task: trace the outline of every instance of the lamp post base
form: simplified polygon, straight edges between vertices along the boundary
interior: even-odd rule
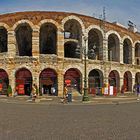
[[[84,95],[82,101],[89,101],[89,97]]]

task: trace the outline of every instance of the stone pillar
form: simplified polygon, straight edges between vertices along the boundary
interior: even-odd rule
[[[58,58],[64,58],[64,33],[62,31],[58,30],[57,33],[57,52]]]
[[[132,46],[132,63],[134,66],[135,62],[135,48],[136,47]]]
[[[8,57],[15,57],[16,53],[16,41],[15,32],[13,30],[9,30],[8,33]]]
[[[16,85],[15,80],[15,75],[11,72],[12,73],[8,75],[9,77],[9,85],[11,85],[12,91],[12,95],[14,95]]]
[[[120,42],[120,63],[124,64],[123,63],[123,42]]]
[[[104,38],[106,39],[103,39],[103,59],[104,61],[108,61],[108,39]]]
[[[133,90],[135,83],[135,75],[132,75],[132,92],[133,94]]]
[[[62,70],[58,71],[58,78],[57,76],[58,80],[58,95],[59,97],[63,97],[64,92],[63,94],[64,90],[64,76]]]
[[[32,56],[39,56],[39,29],[38,28],[34,28],[32,34]]]
[[[38,65],[39,65],[38,62],[35,62],[31,64],[33,65],[32,68],[31,72],[32,74],[32,84],[36,84],[39,89],[39,75],[40,73]]]
[[[124,84],[124,77],[122,75],[120,78],[120,91],[122,91]]]

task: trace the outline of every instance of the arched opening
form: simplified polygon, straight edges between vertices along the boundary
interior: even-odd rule
[[[8,48],[7,50],[7,31],[4,27],[0,27],[0,53],[7,52]]]
[[[51,23],[46,23],[42,25],[40,29],[40,33],[39,37],[40,41],[40,54],[56,54],[57,50],[57,29],[55,25]]]
[[[93,70],[89,72],[88,78],[88,82],[89,92],[91,94],[101,95],[102,94],[103,80],[103,74],[100,70],[96,69],[93,69]]]
[[[112,35],[109,35],[108,40],[108,60],[110,61],[114,61],[119,62],[119,61],[120,53],[119,55],[120,50],[119,45],[119,41],[118,37],[114,34],[110,34]]]
[[[126,64],[131,64],[132,62],[132,45],[130,40],[129,39],[125,39],[123,45],[123,62]]]
[[[32,76],[31,72],[27,69],[26,68],[22,68],[18,70],[15,75],[16,79],[16,89],[18,93],[18,95],[29,95],[30,96],[32,88]]]
[[[136,85],[140,85],[140,72],[137,72],[135,76],[135,81]]]
[[[91,49],[95,49],[94,50],[95,55],[91,56],[89,54],[88,58],[91,59],[102,60],[103,55],[102,52],[102,46],[103,38],[101,34],[101,32],[96,29],[91,29],[88,34],[88,47],[89,53]]]
[[[68,69],[65,73],[64,78],[64,85],[67,85],[69,91],[72,91],[73,94],[77,92],[79,93],[77,94],[82,93],[82,87],[81,89],[82,85],[82,79],[81,74],[79,70],[74,68],[72,68]]]
[[[6,71],[2,69],[0,69],[0,94],[2,94],[6,95],[7,93],[8,86],[9,84],[9,80],[8,75]]]
[[[140,65],[140,44],[138,42],[135,46],[135,61],[136,65]]]
[[[128,70],[126,73],[125,71],[124,77],[124,81],[123,88],[124,92],[128,92],[132,91],[132,75]]]
[[[114,70],[109,73],[108,81],[109,79],[108,83],[109,81],[109,85],[110,87],[108,88],[113,87],[113,94],[116,95],[120,90],[120,78],[119,73],[115,70]]]
[[[82,31],[80,23],[76,20],[75,19],[71,19],[67,21],[64,25],[64,35],[65,43],[64,48],[65,46],[64,52],[65,56],[64,54],[65,57],[74,58],[80,58],[80,55],[76,55],[76,51],[75,53],[77,47],[81,47],[82,41]],[[69,51],[70,49],[70,53]]]
[[[32,30],[31,28],[28,24],[24,23],[26,24],[21,24],[17,27],[16,31],[16,35],[17,49],[17,55],[22,56],[32,56]]]
[[[73,42],[67,42],[66,44],[65,42],[64,49],[64,53],[65,51],[64,55],[65,57],[70,58],[80,58],[80,55],[76,54],[77,43]]]
[[[43,95],[52,95],[57,96],[58,94],[58,89],[57,78],[57,74],[55,70],[48,68],[45,69],[40,73],[39,80],[40,93]],[[55,91],[52,93],[52,90],[50,89],[54,88]]]

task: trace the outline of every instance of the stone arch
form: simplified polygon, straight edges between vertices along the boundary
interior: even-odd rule
[[[128,38],[124,38],[123,41],[123,63],[128,64],[132,64],[132,51],[133,43],[130,37],[126,37]]]
[[[132,45],[133,45],[133,41],[131,37],[127,35],[123,36],[123,38],[121,40],[121,42],[124,42],[125,39],[129,39],[130,40]]]
[[[72,15],[65,17],[62,21],[62,25],[64,29],[64,27],[65,23],[69,20],[73,19],[79,22],[80,26],[81,24],[82,32],[86,31],[85,30],[85,27],[83,21],[78,17],[74,15]]]
[[[132,73],[130,71],[126,71],[124,74],[124,78],[122,79],[124,79],[123,86],[123,91],[126,92],[131,92],[132,90]]]
[[[45,23],[41,24],[39,38],[40,46],[39,44],[40,48],[40,53],[43,54],[56,54],[57,50],[57,26],[54,24],[50,22],[43,22]]]
[[[51,23],[55,25],[57,29],[60,27],[59,23],[52,19],[43,19],[45,20],[41,20],[38,25],[39,27],[39,28],[44,24]]]
[[[22,21],[20,25],[19,23],[16,29],[15,28],[16,38],[17,46],[16,50],[16,54],[20,56],[32,56],[32,31],[33,31],[31,26],[26,22],[22,23]]]
[[[8,50],[8,31],[6,26],[0,26],[0,53],[7,52]],[[6,28],[5,29],[5,27],[6,27]]]
[[[134,43],[134,48],[138,42],[139,45],[140,43],[139,39],[138,41],[137,39]]]
[[[101,95],[102,94],[103,80],[104,80],[103,73],[101,70],[97,69],[94,69],[90,71],[88,75],[88,82],[89,92],[90,94],[94,94]]]
[[[133,43],[135,44],[134,48],[135,46],[135,63],[136,65],[140,65],[140,41],[138,42]]]
[[[120,61],[119,57],[120,59],[120,37],[115,31],[115,33],[112,31],[111,30],[107,36],[108,38],[108,60],[110,61],[114,61],[119,62]]]
[[[58,94],[58,75],[55,69],[49,68],[45,68],[40,72],[39,77],[39,87],[41,95],[44,95],[45,94],[57,96]],[[52,90],[53,89],[56,91],[52,92]]]
[[[118,71],[117,70],[113,70],[109,73],[108,78],[108,82],[110,86],[113,86],[113,92],[116,96],[116,92],[117,94],[120,90],[120,76]]]
[[[89,57],[87,58],[92,59],[102,60],[103,58],[103,50],[102,52],[103,46],[103,33],[101,29],[97,26],[98,27],[94,26],[90,26],[87,30],[88,30],[88,43]],[[90,50],[93,54],[93,55],[90,56]]]
[[[69,65],[63,69],[63,76],[65,74],[67,70],[71,68],[76,69],[81,72],[79,73],[82,73],[83,69],[83,67],[77,66],[79,65],[75,66],[73,65]]]
[[[90,25],[86,30],[87,35],[88,34],[90,30],[95,29],[101,32],[102,38],[104,34],[104,33],[102,29],[100,29],[102,28],[96,25]]]
[[[0,27],[4,27],[7,31],[9,31],[10,27],[6,24],[2,22],[0,22]]]
[[[27,24],[31,27],[29,28],[32,28],[32,31],[34,29],[34,25],[31,21],[23,19],[24,20],[20,20],[15,23],[12,28],[12,30],[16,31],[16,30],[18,27],[19,26],[22,24]]]
[[[64,85],[66,85],[69,89],[67,90],[73,90],[73,93],[78,93],[76,92],[81,93],[82,93],[82,74],[79,69],[75,68],[70,68],[65,72],[64,77]]]
[[[119,33],[113,30],[111,30],[107,32],[106,35],[107,39],[109,36],[109,35],[114,34],[118,37],[120,43],[121,41],[121,37]]]
[[[65,48],[68,48],[70,46],[74,46],[73,53],[76,53],[76,49],[74,48],[80,48],[82,45],[82,37],[85,30],[84,24],[83,24],[82,20],[78,17],[72,15],[70,16],[69,16],[63,19],[62,22],[62,26],[64,30],[64,36]],[[80,58],[81,56],[80,52],[76,58]],[[67,53],[65,52],[64,52],[65,54]],[[67,43],[68,42],[70,43]],[[74,44],[76,45],[73,45]]]
[[[32,79],[32,74],[30,70],[24,67],[20,67],[22,68],[18,68],[15,72],[15,87],[17,91],[18,94],[21,95],[29,95],[30,96],[31,95],[32,85],[33,77]]]

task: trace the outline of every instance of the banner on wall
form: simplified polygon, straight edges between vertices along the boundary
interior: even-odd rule
[[[22,84],[20,85],[18,85],[18,94],[25,94],[24,91],[24,85]]]
[[[110,86],[109,95],[113,95],[113,86]]]
[[[108,87],[105,87],[104,90],[104,95],[108,95]]]
[[[72,85],[71,84],[71,80],[70,79],[66,79],[68,80],[65,80],[65,84],[68,86]]]
[[[2,90],[2,83],[0,83],[0,93]]]

